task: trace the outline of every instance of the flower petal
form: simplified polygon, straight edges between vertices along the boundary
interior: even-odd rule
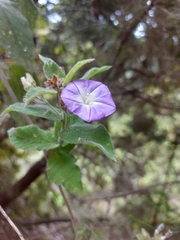
[[[95,121],[99,120],[111,114],[116,110],[116,106],[115,105],[108,87],[100,82],[98,82],[91,80],[85,80],[81,79],[83,80],[76,80],[72,82],[71,82],[62,90],[61,97],[68,110],[79,116],[79,117],[88,122]]]

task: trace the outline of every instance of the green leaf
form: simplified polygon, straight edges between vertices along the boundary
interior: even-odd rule
[[[15,147],[18,148],[26,150],[30,149],[39,150],[46,150],[55,148],[59,146],[59,144],[54,136],[51,132],[43,130],[34,125],[28,125],[30,126],[26,126],[17,128],[11,128],[8,132],[8,133],[10,140]]]
[[[53,79],[51,78],[55,75],[59,77],[60,78],[65,78],[65,73],[63,69],[61,68],[63,67],[58,66],[57,63],[55,63],[52,59],[45,57],[41,55],[39,55],[39,57],[43,62],[44,64],[43,69],[45,76],[49,79]]]
[[[67,117],[66,127],[67,125],[67,127],[75,123],[84,123],[84,121],[76,115],[72,114],[71,113],[70,117]]]
[[[58,139],[60,143],[60,139],[61,140],[59,136],[62,126],[62,122],[55,122],[54,128],[54,132],[56,139]],[[67,152],[70,152],[75,146],[75,144],[67,144],[67,145],[63,147],[63,150]],[[62,143],[61,141],[61,145],[64,145]]]
[[[93,229],[92,231],[92,235],[91,240],[104,240],[102,233],[97,229]]]
[[[62,110],[58,108],[52,107],[51,109],[49,106],[42,104],[36,104],[28,105],[26,108],[24,104],[25,103],[16,103],[14,104],[9,106],[1,115],[1,116],[7,113],[12,112],[12,111],[21,113],[34,116],[43,118],[48,119],[54,121],[60,122],[61,121],[61,117],[60,117],[62,113]]]
[[[88,223],[84,222],[79,224],[78,224],[76,228],[76,236],[75,240],[90,240],[91,236],[91,229]]]
[[[11,87],[13,90],[13,91],[18,99],[18,101],[21,101],[23,99],[24,93],[24,89],[22,84],[20,80],[21,77],[24,76],[25,76],[26,72],[25,68],[23,66],[16,64],[14,64],[9,67],[10,72],[10,76],[9,83]],[[12,104],[12,100],[8,103],[9,104],[7,105]]]
[[[16,7],[18,8],[18,9],[27,19],[32,30],[35,26],[35,22],[38,16],[38,11],[37,9],[32,2],[33,1],[17,0],[11,0],[11,2],[14,2]]]
[[[33,68],[33,47],[34,49],[33,36],[31,31],[29,28],[27,19],[14,7],[11,3],[3,1],[0,1],[0,45],[5,48],[5,50],[9,55],[14,60],[21,65],[25,67],[28,71],[32,72]]]
[[[66,147],[70,149],[68,152],[73,149],[75,145],[73,144],[65,144],[67,143],[63,144],[62,141],[63,141],[60,137],[60,132],[62,128],[62,121],[56,121],[54,127],[54,133],[57,139],[59,139],[60,142],[61,140],[61,145],[65,146],[64,148]],[[83,120],[77,116],[73,114],[71,116],[66,118],[66,127],[71,125],[75,123],[83,123]],[[68,145],[70,147],[67,147]]]
[[[63,148],[64,151],[69,152],[75,147],[75,144],[69,144],[64,147]]]
[[[150,240],[151,238],[149,234],[146,230],[142,228],[141,231],[141,233],[137,234],[136,237],[138,240]],[[157,238],[155,239],[159,239],[161,238]]]
[[[96,59],[86,59],[88,60],[83,60],[76,63],[66,76],[64,82],[64,86],[66,86],[72,79],[74,75],[82,66],[95,60]]]
[[[96,67],[92,68],[83,75],[82,79],[89,79],[95,75],[96,75],[100,73],[110,69],[112,66],[103,66],[99,68]]]
[[[67,190],[73,193],[77,194],[82,192],[81,173],[79,167],[75,164],[76,160],[72,155],[67,152],[62,148],[58,148],[51,153],[49,159],[47,163],[47,173],[50,180],[51,181],[58,185],[62,184]]]
[[[143,235],[141,233],[137,233],[139,234],[136,234],[136,238],[139,240],[144,240]]]
[[[64,142],[65,146],[65,143],[80,144],[80,143],[98,147],[99,148],[100,148],[107,157],[113,160],[116,160],[115,157],[114,151],[110,137],[107,131],[104,127],[103,125],[95,125],[84,123],[75,123],[60,133],[60,136]]]
[[[57,91],[56,91],[52,89],[48,89],[40,87],[32,87],[34,88],[30,88],[26,94],[25,97],[26,98],[25,105],[27,106],[30,102],[32,100],[41,95],[43,95],[47,94],[55,96],[57,95]]]
[[[89,239],[94,240],[104,240],[104,239],[101,232],[97,229],[91,229],[90,224],[86,222],[81,222],[83,223],[78,224],[76,228],[76,236],[75,240],[91,240]]]

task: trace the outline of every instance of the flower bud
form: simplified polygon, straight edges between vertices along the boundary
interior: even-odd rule
[[[28,73],[26,73],[26,77],[21,77],[21,81],[23,86],[25,90],[26,91],[27,91],[31,88],[35,87],[36,85],[36,83],[32,76]]]
[[[170,230],[168,230],[168,231],[165,235],[160,238],[160,240],[165,240],[169,238],[173,235],[173,232]]]
[[[160,231],[161,233],[164,228],[164,224],[163,223],[159,225],[155,231],[155,235],[160,233]]]
[[[165,235],[166,238],[164,239],[167,239],[173,235],[173,232],[169,229],[167,233]]]

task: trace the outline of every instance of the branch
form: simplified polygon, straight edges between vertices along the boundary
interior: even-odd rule
[[[26,219],[21,220],[17,219],[13,219],[14,222],[18,224],[20,224],[24,226],[38,225],[45,224],[55,223],[62,222],[71,222],[71,219],[66,217],[62,217],[62,218],[45,219],[31,220],[24,220]]]
[[[29,226],[36,225],[47,224],[63,222],[71,222],[71,219],[67,217],[62,217],[60,218],[55,218],[45,219],[29,220],[22,219],[22,220],[17,219],[13,219],[13,221],[17,224],[21,224],[23,226]],[[100,216],[95,218],[97,219],[97,220],[101,222],[106,221],[110,220],[109,219],[108,217]],[[94,221],[94,218],[87,218],[89,217],[83,219],[86,221],[86,220],[89,221]]]
[[[150,5],[144,11],[141,15],[134,20],[129,26],[125,25],[123,29],[119,34],[117,37],[117,39],[120,39],[119,45],[117,49],[116,53],[111,65],[115,68],[120,54],[123,48],[126,44],[133,31],[135,30],[138,25],[148,13],[148,11],[152,9],[155,5],[154,0],[152,0]],[[111,71],[107,71],[109,72],[105,75],[104,79],[103,83],[105,80],[106,79],[108,79],[110,75],[112,70],[111,68]]]
[[[1,191],[0,198],[0,204],[2,207],[6,207],[27,189],[31,183],[35,181],[45,170],[46,163],[46,159],[45,158],[41,158],[43,159],[39,161],[32,166],[23,178],[22,178],[13,186],[7,191],[9,192],[3,191]]]
[[[148,11],[152,9],[154,6],[154,1],[151,2],[151,3],[143,13],[131,23],[128,27],[126,26],[124,26],[124,30],[121,32],[124,32],[124,34],[120,33],[118,36],[119,39],[120,37],[120,41],[119,46],[116,53],[114,60],[112,64],[113,66],[115,65],[120,53],[121,53],[122,48],[125,44],[128,39],[132,33],[136,28],[138,25],[142,20],[148,13]]]
[[[25,240],[18,228],[16,226],[6,213],[0,205],[0,211],[1,213],[10,225],[16,233],[21,240]]]
[[[161,186],[163,187],[167,185],[180,183],[180,181],[176,180],[176,181],[161,183],[156,184],[145,188],[134,190],[127,192],[122,192],[110,195],[95,197],[90,198],[86,199],[82,199],[82,201],[83,203],[88,202],[102,200],[110,200],[116,198],[126,197],[130,195],[141,194],[145,194],[149,192],[151,190],[157,187]]]

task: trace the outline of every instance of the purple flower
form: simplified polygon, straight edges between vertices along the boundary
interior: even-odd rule
[[[95,81],[91,80],[87,80],[79,79],[81,80],[76,80],[71,82],[62,90],[61,97],[68,110],[77,115],[82,119],[87,122],[89,122],[99,120],[113,113],[116,109],[116,107],[109,90],[108,87],[100,82]]]

